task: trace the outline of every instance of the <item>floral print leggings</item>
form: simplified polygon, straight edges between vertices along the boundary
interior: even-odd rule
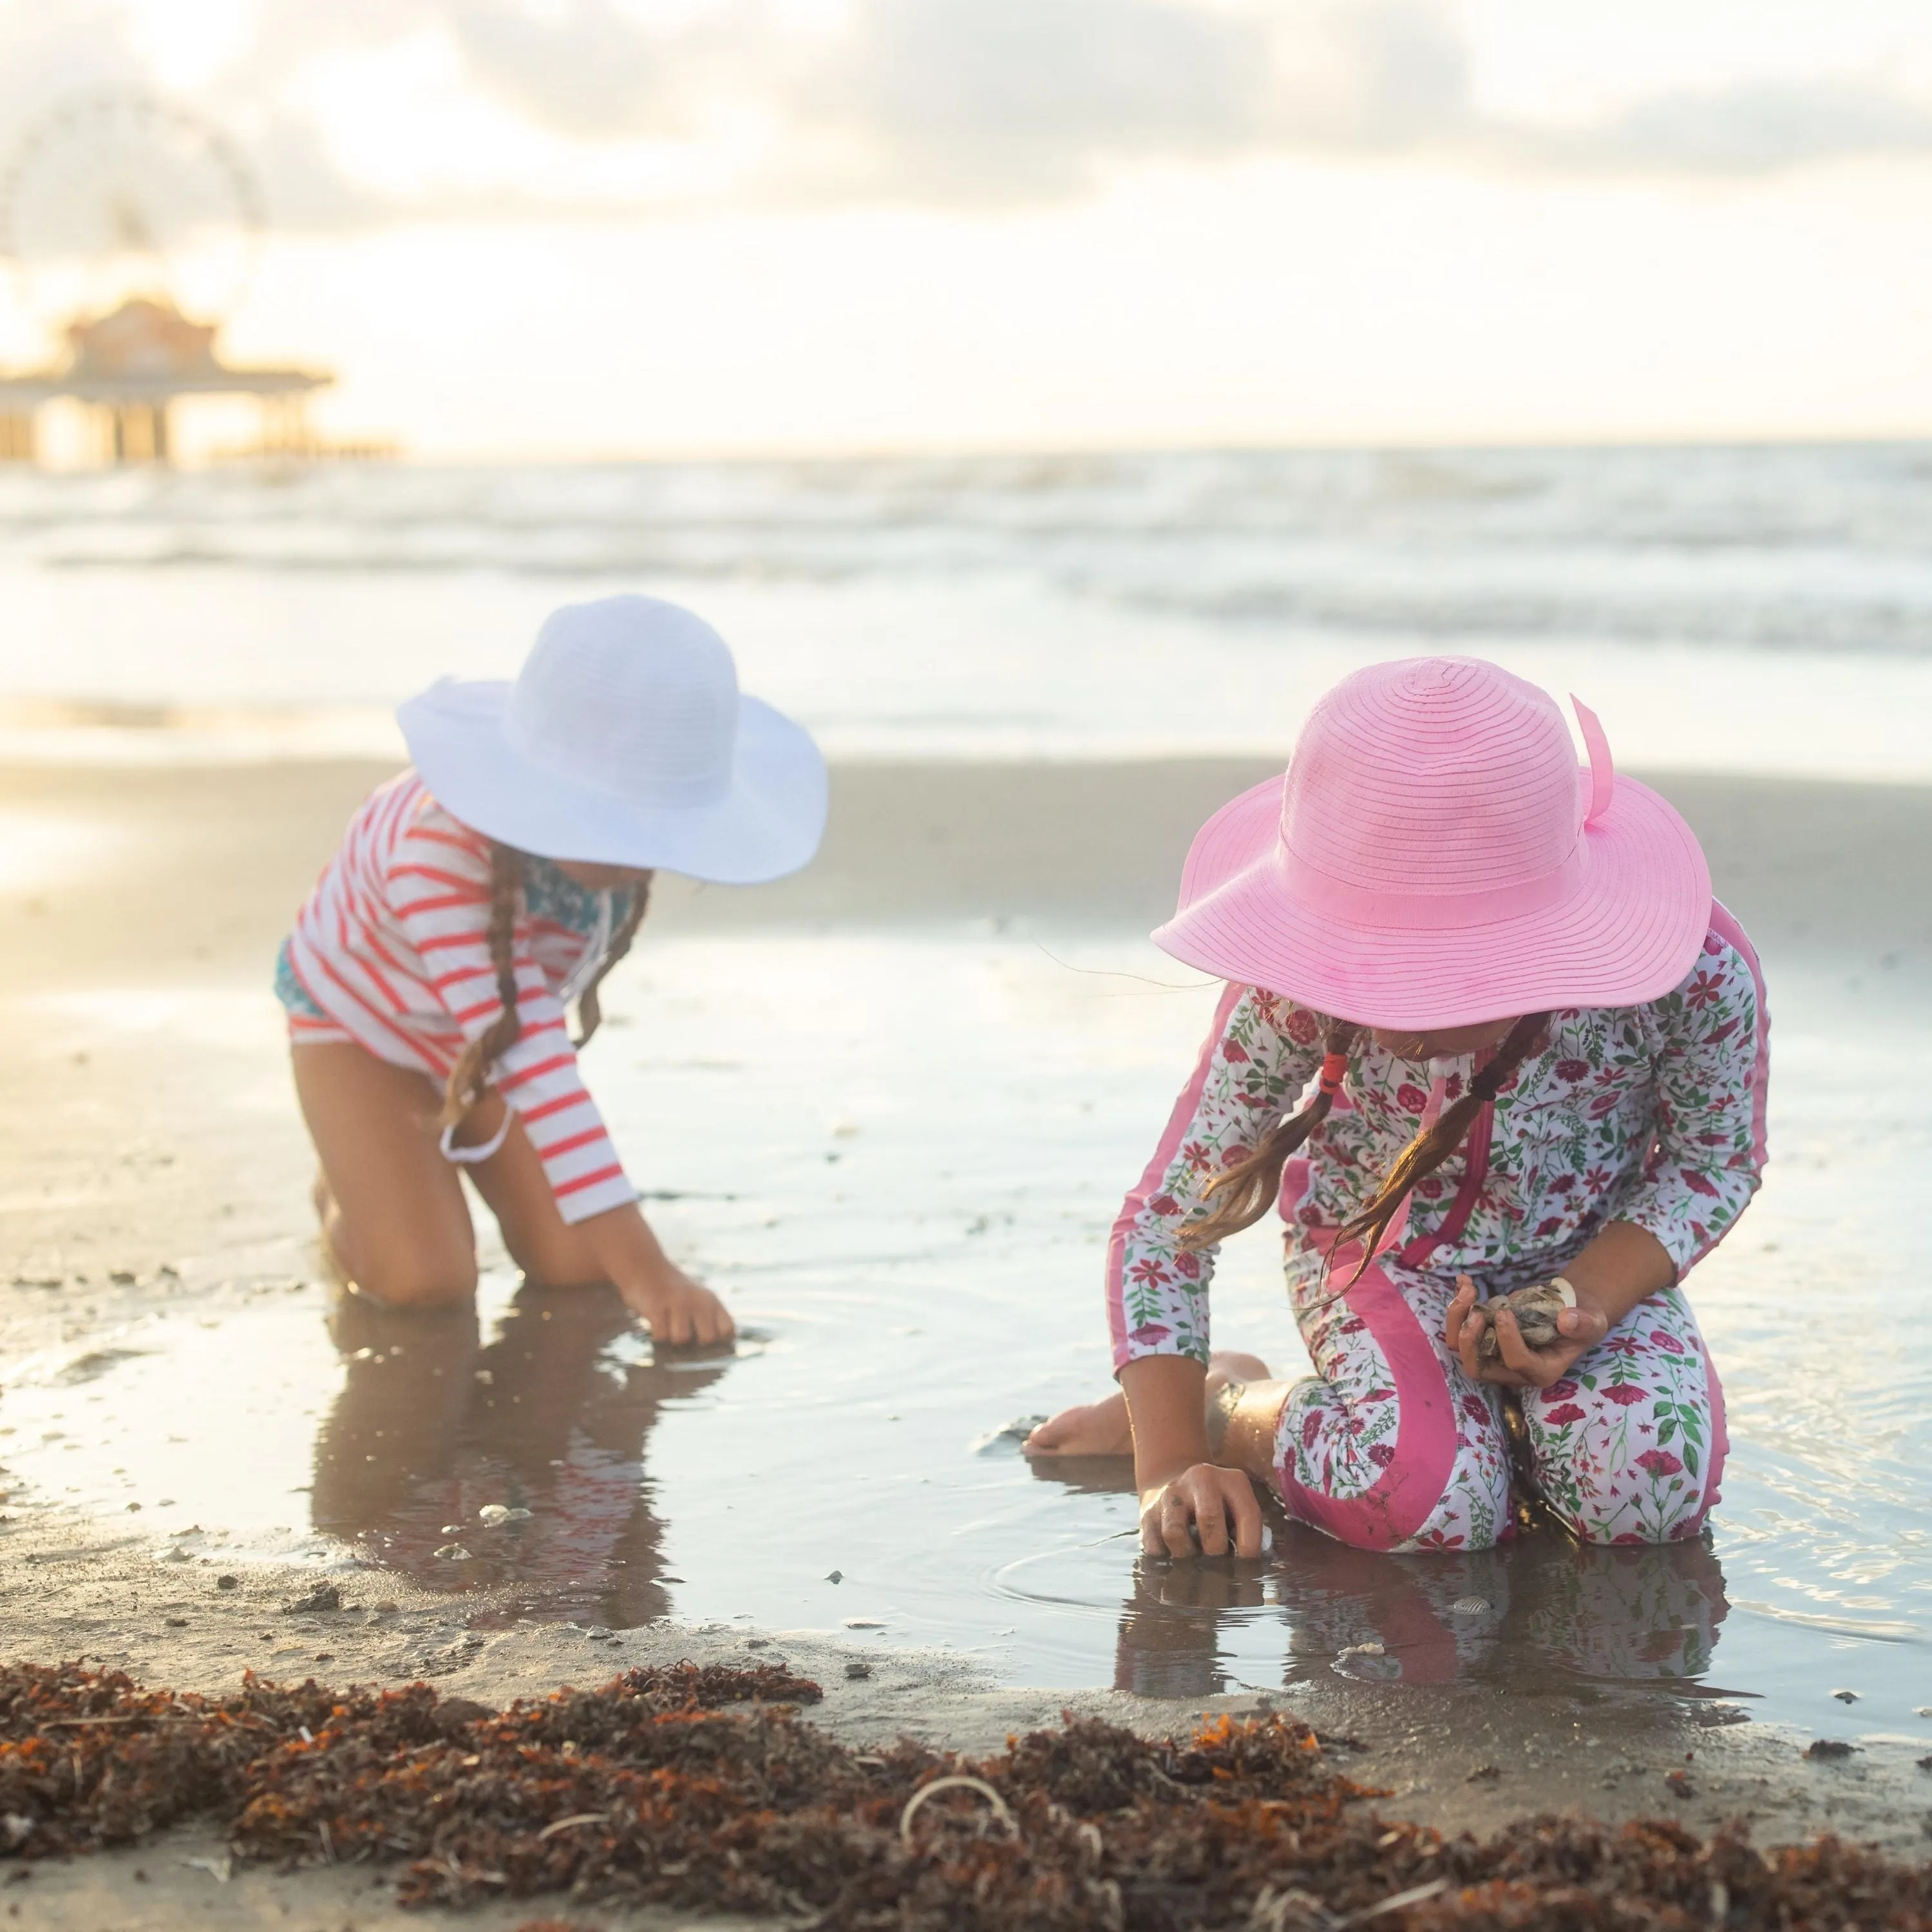
[[[1290,1299],[1317,1374],[1292,1384],[1277,1429],[1277,1483],[1288,1513],[1355,1547],[1388,1551],[1483,1550],[1511,1534],[1510,1461],[1498,1388],[1468,1380],[1443,1335],[1455,1282],[1383,1258],[1346,1286],[1352,1267],[1290,1268]],[[1714,1502],[1726,1448],[1721,1390],[1683,1294],[1674,1287],[1648,1298],[1555,1384],[1522,1393],[1530,1468],[1535,1490],[1553,1514],[1587,1544],[1650,1544],[1695,1536]]]

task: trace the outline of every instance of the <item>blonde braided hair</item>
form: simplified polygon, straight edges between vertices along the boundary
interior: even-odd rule
[[[514,944],[517,917],[526,880],[527,856],[516,848],[490,840],[490,910],[486,936],[502,1011],[486,1032],[466,1047],[448,1076],[439,1124],[445,1129],[458,1124],[488,1092],[490,1070],[520,1036],[521,1024],[515,974]],[[578,1000],[580,1034],[573,1044],[580,1048],[589,1042],[602,1021],[598,989],[610,971],[627,955],[648,907],[651,883],[647,877],[632,891],[630,904],[591,981]]]
[[[1336,1231],[1336,1250],[1358,1240],[1363,1246],[1358,1275],[1417,1184],[1438,1169],[1461,1144],[1484,1106],[1493,1100],[1527,1058],[1544,1042],[1550,1014],[1539,1012],[1516,1018],[1490,1062],[1474,1075],[1465,1090],[1430,1127],[1418,1132],[1379,1181],[1372,1196]],[[1213,1204],[1210,1214],[1184,1228],[1178,1244],[1190,1252],[1210,1246],[1262,1220],[1276,1198],[1286,1162],[1328,1115],[1340,1082],[1324,1079],[1315,1095],[1297,1114],[1279,1124],[1259,1144],[1206,1185],[1202,1197]],[[1364,1030],[1351,1023],[1330,1020],[1323,1028],[1324,1054],[1331,1059],[1352,1053]]]

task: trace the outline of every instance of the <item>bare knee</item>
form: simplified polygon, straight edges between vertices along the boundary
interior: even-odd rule
[[[474,1298],[478,1282],[473,1263],[463,1275],[398,1268],[358,1274],[352,1283],[358,1292],[387,1306],[398,1308],[441,1308],[460,1305]]]
[[[394,1307],[430,1308],[460,1304],[474,1298],[478,1274],[473,1249],[424,1237],[389,1240],[364,1253],[337,1213],[325,1223],[325,1229],[356,1289],[374,1300]]]

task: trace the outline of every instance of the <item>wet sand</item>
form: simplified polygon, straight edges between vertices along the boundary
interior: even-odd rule
[[[304,1202],[309,1160],[287,1090],[280,1032],[262,987],[286,918],[379,768],[321,764],[213,770],[0,770],[0,982],[16,1048],[1,1072],[0,1341],[8,1357],[56,1346],[74,1350],[160,1302],[214,1324],[314,1273]],[[828,1690],[817,1719],[854,1740],[906,1732],[962,1748],[984,1748],[1070,1705],[1165,1732],[1208,1703],[996,1687],[958,1658],[864,1646],[872,1676],[848,1682],[850,1645],[742,1626],[635,1630],[610,1642],[365,1572],[346,1594],[356,1609],[296,1618],[286,1611],[314,1574],[254,1567],[229,1591],[216,1556],[168,1567],[132,1514],[108,1525],[42,1512],[0,1526],[11,1654],[44,1660],[86,1652],[154,1684],[214,1688],[243,1671],[369,1682],[433,1673],[451,1690],[494,1700],[610,1676],[623,1660],[781,1654]],[[1234,763],[1180,761],[1138,766],[848,767],[836,774],[832,825],[821,862],[796,881],[742,894],[666,882],[654,928],[675,934],[1006,925],[1051,945],[1091,931],[1144,930],[1165,914],[1189,836],[1206,812],[1263,772]],[[1829,1826],[1919,1856],[1928,1782],[1903,1742],[1834,1764],[1803,1761],[1792,1740],[1712,1697],[1670,1704],[1539,1683],[1520,1693],[1364,1684],[1335,1675],[1269,1698],[1365,1744],[1350,1774],[1392,1788],[1390,1810],[1474,1828],[1527,1809],[1574,1805],[1612,1817],[1665,1811],[1700,1829],[1742,1812],[1767,1842]],[[1777,965],[1822,970],[1852,987],[1923,991],[1932,984],[1932,790],[1668,777],[1659,782],[1705,837],[1718,890]],[[130,1924],[173,1922],[200,1887],[208,1924],[247,1922],[235,1894],[164,1850],[38,1873],[30,1885],[45,1924],[99,1924],[107,1894]],[[344,1904],[250,1877],[302,1914],[284,1923],[341,1923]],[[1688,1768],[1696,1795],[1680,1797],[1664,1780]]]
[[[1654,1702],[1532,1686],[1516,1694],[1419,1695],[1415,1688],[1343,1684],[1195,1701],[1138,1698],[1116,1691],[1001,1689],[944,1652],[887,1651],[809,1634],[732,1628],[649,1628],[606,1636],[547,1623],[495,1627],[474,1604],[434,1603],[376,1575],[344,1578],[344,1609],[292,1615],[290,1607],[315,1576],[251,1571],[230,1592],[199,1565],[169,1576],[145,1552],[107,1536],[68,1542],[40,1532],[32,1554],[10,1550],[7,1574],[15,1651],[100,1654],[149,1684],[231,1686],[247,1666],[282,1681],[361,1683],[431,1679],[440,1693],[500,1706],[563,1685],[596,1686],[632,1666],[661,1663],[786,1664],[825,1689],[807,1720],[855,1746],[905,1736],[971,1754],[996,1753],[1011,1734],[1055,1725],[1071,1709],[1159,1736],[1187,1734],[1198,1716],[1290,1708],[1323,1732],[1339,1771],[1385,1792],[1379,1812],[1480,1836],[1520,1816],[1568,1811],[1610,1820],[1660,1816],[1703,1834],[1741,1817],[1759,1845],[1803,1840],[1828,1829],[1915,1863],[1925,1855],[1926,1777],[1905,1751],[1808,1762],[1791,1742],[1713,1704],[1665,1715]],[[306,1870],[294,1877],[237,1865],[226,1884],[192,1860],[219,1859],[224,1847],[207,1832],[181,1829],[123,1852],[39,1864],[12,1898],[30,1900],[33,1924],[67,1928],[274,1923],[312,1932],[457,1922],[509,1928],[566,1909],[541,1900],[461,1915],[398,1910],[390,1894],[394,1874]],[[572,1924],[662,1928],[687,1922],[678,1914],[569,1910]],[[856,1661],[870,1673],[855,1683],[845,1672]]]
[[[1252,760],[1180,760],[1047,765],[861,764],[835,768],[828,835],[814,864],[792,879],[753,889],[700,887],[668,878],[652,917],[677,931],[1003,919],[1145,928],[1167,914],[1191,835],[1211,810],[1271,772]],[[70,882],[35,883],[34,869],[60,862],[57,844],[0,856],[0,968],[10,990],[74,984],[219,981],[238,970],[250,981],[357,803],[394,768],[370,763],[316,761],[206,769],[0,766],[0,826],[8,844],[38,824],[71,832],[82,865]],[[1641,775],[1686,814],[1709,854],[1717,890],[1768,952],[1804,946],[1852,960],[1932,945],[1932,788],[1671,773]]]
[[[0,767],[0,988],[16,1010],[16,1052],[0,1066],[0,1281],[60,1265],[98,1275],[173,1252],[286,1242],[308,1159],[287,1097],[275,1015],[260,1004],[275,946],[351,812],[389,768],[370,764],[315,762],[208,770]],[[1208,760],[1051,766],[856,765],[836,771],[829,833],[818,862],[797,878],[749,891],[662,881],[647,935],[964,925],[1026,929],[1046,942],[1099,928],[1144,932],[1167,915],[1191,833],[1216,806],[1268,773],[1250,763]],[[1671,776],[1653,778],[1696,828],[1710,856],[1716,888],[1773,964],[1821,967],[1858,987],[1932,987],[1932,788]],[[0,1339],[15,1331],[19,1306],[0,1318]]]

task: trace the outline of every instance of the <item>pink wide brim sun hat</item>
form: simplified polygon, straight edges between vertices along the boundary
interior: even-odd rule
[[[1197,836],[1186,862],[1177,915],[1152,936],[1173,957],[1222,979],[1266,989],[1330,1016],[1384,1028],[1441,1029],[1564,1008],[1630,1006],[1662,997],[1683,980],[1700,952],[1712,910],[1708,867],[1694,833],[1675,810],[1648,788],[1614,772],[1606,740],[1594,714],[1576,704],[1590,763],[1581,767],[1562,710],[1542,690],[1482,660],[1441,656],[1387,662],[1358,671],[1324,696],[1306,722],[1286,775],[1257,786],[1220,809]]]

